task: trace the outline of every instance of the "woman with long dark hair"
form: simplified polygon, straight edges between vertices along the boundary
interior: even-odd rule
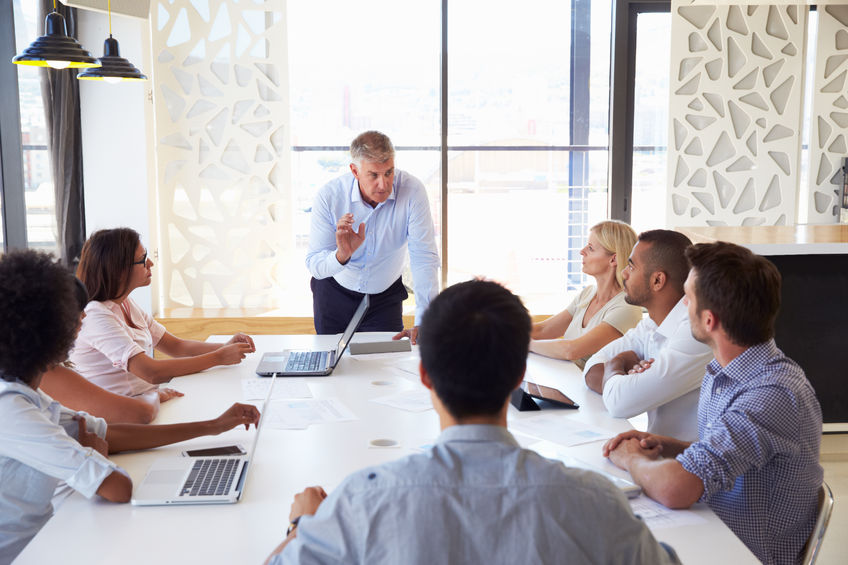
[[[255,351],[253,340],[245,334],[236,334],[227,343],[221,344],[182,339],[171,334],[148,313],[142,310],[129,296],[133,290],[150,284],[153,264],[141,242],[137,232],[128,227],[96,231],[83,246],[77,275],[85,286],[91,300],[85,310],[86,316],[70,357],[77,370],[92,382],[110,391],[129,396],[137,396],[148,392],[178,376],[195,373],[217,365],[237,364],[249,353]],[[153,349],[168,355],[172,359],[153,359]]]
[[[42,376],[40,389],[64,406],[74,410],[83,411],[106,420],[108,424],[117,423],[150,423],[158,414],[160,403],[183,394],[173,389],[162,387],[134,397],[113,393],[91,382],[74,370],[73,362],[66,361],[49,368]],[[85,308],[89,301],[87,290],[79,279],[75,278],[75,296],[80,316],[78,332],[85,314]]]
[[[89,499],[95,495],[114,502],[128,502],[132,492],[132,481],[126,472],[106,457],[112,453],[156,447],[207,435],[216,435],[240,425],[247,427],[258,422],[260,413],[254,406],[236,403],[214,420],[166,425],[107,424],[103,419],[69,409],[41,391],[40,386],[44,372],[66,359],[79,324],[79,312],[75,301],[73,276],[49,255],[31,250],[14,250],[0,257],[0,368],[0,563],[10,563],[45,524],[53,512],[52,499],[57,486],[61,481]]]

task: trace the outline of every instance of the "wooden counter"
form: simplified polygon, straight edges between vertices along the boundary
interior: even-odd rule
[[[695,243],[707,243],[715,241],[726,241],[742,245],[761,255],[790,255],[813,254],[848,254],[848,224],[829,224],[827,225],[754,226],[679,227],[675,229],[686,235]]]

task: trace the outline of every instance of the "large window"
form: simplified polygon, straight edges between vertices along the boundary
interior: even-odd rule
[[[634,92],[634,107],[639,109],[633,115],[633,159],[631,224],[637,232],[666,226],[668,121],[671,18],[670,12],[636,12],[636,38]]]
[[[532,311],[551,312],[563,308],[564,292],[584,285],[579,254],[589,226],[606,217],[608,151],[610,2],[591,0],[556,2],[529,0],[518,9],[514,2],[499,1],[448,2],[447,29],[443,28],[441,2],[398,3],[387,1],[369,3],[366,11],[360,4],[288,2],[290,96],[291,104],[292,185],[296,192],[296,239],[299,250],[306,251],[312,198],[319,187],[348,169],[347,145],[354,136],[367,129],[379,129],[390,136],[397,148],[397,166],[419,177],[427,187],[440,244],[447,252],[446,279],[449,284],[478,275],[498,279],[523,296]],[[440,67],[441,43],[446,32],[449,56],[446,70]],[[441,153],[447,152],[447,186],[442,186]],[[442,226],[442,198],[447,203],[447,225]],[[443,122],[447,125],[445,145],[440,137]],[[447,91],[446,105],[441,104],[441,88]]]
[[[47,145],[44,108],[41,87],[41,73],[46,72],[38,67],[15,65],[18,73],[18,80],[23,171],[23,185],[26,210],[26,224],[27,246],[57,253],[57,235],[55,209],[55,199]],[[21,52],[39,35],[38,2],[14,0],[14,28],[17,54]]]
[[[357,134],[370,129],[380,130],[390,136],[397,150],[396,166],[413,174],[426,184],[438,235],[441,209],[439,138],[440,134],[439,98],[440,6],[437,2],[400,3],[389,0],[376,0],[366,5],[348,2],[327,3],[300,1],[287,3],[292,159],[292,185],[295,199],[294,230],[297,252],[304,256],[307,249],[312,201],[317,190],[327,182],[349,170],[348,144]],[[292,308],[305,309],[298,314],[309,315],[311,311],[307,271],[301,270],[303,297],[293,297]]]
[[[522,295],[532,311],[551,312],[562,309],[563,292],[584,286],[579,253],[589,227],[606,216],[610,14],[608,2],[527,0],[518,11],[512,1],[449,3],[448,145],[451,149],[448,167],[448,284],[480,275],[498,279]]]

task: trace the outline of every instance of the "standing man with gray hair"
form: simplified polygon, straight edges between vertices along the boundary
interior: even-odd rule
[[[310,284],[313,294],[314,325],[317,334],[333,334],[343,332],[364,294],[370,295],[370,306],[359,331],[398,331],[394,338],[407,337],[416,344],[420,319],[430,302],[438,293],[438,270],[440,262],[435,242],[435,233],[424,184],[406,172],[395,169],[393,145],[387,136],[377,131],[368,131],[357,136],[351,144],[351,172],[333,180],[319,190],[312,208],[311,229],[306,264],[313,277]],[[409,295],[400,279],[405,263],[408,248],[416,303],[415,326],[409,329],[403,328],[402,303]]]

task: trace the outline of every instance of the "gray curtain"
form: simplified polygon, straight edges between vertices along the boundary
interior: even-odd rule
[[[43,71],[41,84],[46,118],[46,135],[54,185],[58,234],[57,244],[62,261],[70,268],[75,268],[85,239],[85,226],[83,172],[79,88],[76,69],[59,70],[47,68]],[[69,36],[76,37],[76,9],[57,4],[57,10],[64,16]],[[53,9],[53,0],[40,0],[39,36],[43,34],[44,17]]]

